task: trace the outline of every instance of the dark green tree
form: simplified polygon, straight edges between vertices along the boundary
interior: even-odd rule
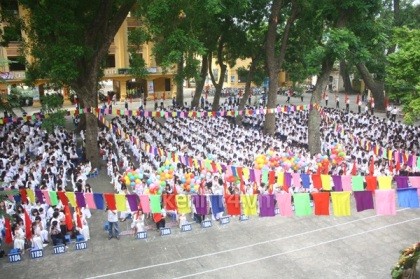
[[[68,85],[74,90],[83,107],[97,108],[97,89],[99,80],[102,75],[102,66],[114,37],[122,23],[136,2],[136,0],[98,0],[84,1],[80,0],[68,1],[43,0],[39,1],[27,0],[18,1],[28,12],[27,17],[23,20],[24,30],[28,38],[24,45],[26,57],[32,57],[27,66],[27,77],[32,81],[40,78],[47,79],[58,85]],[[89,112],[85,114],[86,120],[86,158],[91,161],[94,167],[99,167],[99,155],[97,142],[98,128],[98,122],[95,115]]]

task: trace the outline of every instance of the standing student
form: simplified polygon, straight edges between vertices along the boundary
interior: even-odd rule
[[[346,92],[345,97],[346,110],[347,114],[349,111],[349,107],[350,101],[348,96]]]
[[[107,211],[108,229],[108,234],[109,232],[108,238],[109,240],[114,237],[118,240],[119,240],[119,230],[118,217],[118,213],[116,210],[112,210],[108,208],[107,207]]]
[[[357,97],[356,102],[358,106],[358,112],[360,115],[361,111],[362,101],[360,97],[360,94],[358,94]]]
[[[371,115],[374,115],[374,110],[375,104],[374,99],[372,96],[370,102]]]
[[[339,102],[340,102],[338,93],[336,93],[335,96],[336,104],[336,108],[339,109],[340,107]]]
[[[324,92],[324,96],[325,104],[326,108],[328,105],[328,93],[326,92]]]

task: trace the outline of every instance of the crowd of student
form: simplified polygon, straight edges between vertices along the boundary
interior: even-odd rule
[[[91,173],[97,171],[92,169],[90,162],[85,162],[79,152],[76,135],[61,128],[56,128],[51,134],[41,129],[38,121],[32,122],[19,121],[10,122],[0,127],[0,179],[2,183],[0,190],[17,190],[23,188],[34,190],[60,191],[91,192],[91,186],[86,182]],[[67,234],[66,218],[64,212],[65,208],[60,201],[56,207],[38,203],[33,204],[8,199],[0,203],[0,209],[9,215],[13,221],[10,225],[15,248],[19,249],[24,253],[24,247],[42,248],[51,241],[55,244],[60,243],[66,244],[67,240],[63,237]],[[75,231],[70,233],[81,233],[89,240],[89,234],[87,219],[90,215],[89,210],[84,208],[76,212],[81,223],[75,227]],[[1,238],[5,238],[5,216],[0,216],[0,224]],[[81,133],[82,140],[85,137]]]
[[[99,146],[102,157],[107,163],[107,172],[117,193],[127,193],[148,194],[158,183],[162,188],[160,171],[169,164],[166,155],[147,152],[133,142],[133,138],[174,154],[203,160],[210,159],[222,164],[254,168],[256,156],[270,152],[276,156],[292,154],[302,163],[294,169],[281,165],[271,168],[287,172],[314,173],[318,171],[318,156],[311,157],[307,149],[308,139],[308,111],[290,111],[276,115],[276,132],[274,136],[262,135],[263,115],[245,116],[242,120],[243,126],[234,124],[235,120],[224,117],[184,118],[171,118],[160,120],[146,117],[126,116],[114,117],[111,122],[111,129],[103,128],[99,134]],[[17,121],[2,126],[0,133],[0,177],[5,187],[13,189],[23,188],[62,191],[66,189],[82,192],[92,192],[86,180],[93,171],[89,162],[83,164],[78,153],[76,135],[59,128],[48,134],[35,123]],[[415,174],[419,172],[417,164],[402,164],[400,170],[393,167],[394,163],[364,149],[363,141],[368,140],[382,147],[401,151],[410,150],[411,154],[419,156],[420,127],[408,126],[390,119],[382,119],[367,113],[361,114],[324,107],[321,126],[322,152],[329,155],[332,147],[338,144],[343,145],[346,155],[342,163],[329,165],[328,174],[349,174],[355,161],[358,165],[357,174],[368,175],[369,162],[373,158],[375,165],[375,175]],[[9,215],[15,216],[16,223],[12,225],[15,247],[23,250],[25,243],[35,247],[45,246],[50,241],[66,244],[67,225],[66,220],[66,208],[60,203],[56,206],[20,204],[8,202],[0,204]],[[237,193],[268,193],[268,185],[251,183],[245,180],[243,189],[229,180],[226,173],[210,172],[194,166],[170,162],[170,174],[164,178],[164,193],[177,192],[207,194]],[[123,220],[132,215],[132,229],[142,231],[145,227],[145,217],[140,208],[137,212],[116,212],[108,209],[109,238],[118,238],[118,220]],[[90,213],[88,209],[76,210],[73,220],[80,219],[80,225],[74,227],[89,240],[89,228],[87,223]],[[135,169],[144,175],[139,182],[132,185],[124,181],[124,171]],[[167,212],[163,210],[160,214],[152,216],[157,228],[164,227]],[[221,105],[224,110],[235,109],[238,105],[236,100],[228,100]],[[195,178],[190,189],[185,187],[185,178],[192,173]],[[160,108],[167,111],[188,111],[188,107],[178,108]],[[185,215],[177,215],[181,223],[186,221]],[[305,189],[294,189],[298,191],[316,191],[312,187]],[[0,230],[4,229],[4,217],[0,222]],[[362,143],[356,144],[355,138],[361,139]],[[31,229],[25,224],[28,219],[31,224]],[[121,132],[130,136],[121,138]],[[275,191],[283,190],[274,186]]]

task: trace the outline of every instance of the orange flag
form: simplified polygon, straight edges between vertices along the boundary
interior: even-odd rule
[[[5,218],[5,243],[8,244],[12,243],[13,242],[11,228],[10,220],[9,218]]]
[[[67,229],[71,231],[73,228],[73,222],[69,207],[68,206],[64,206],[65,220],[67,228]]]
[[[76,223],[77,227],[81,228],[83,227],[81,219],[81,215],[82,215],[79,207],[76,207]]]
[[[32,238],[32,223],[30,218],[29,215],[25,209],[24,213],[25,217],[25,229],[26,239],[28,240]]]
[[[351,172],[352,175],[356,175],[357,174],[357,170],[356,161],[354,161],[353,166]]]

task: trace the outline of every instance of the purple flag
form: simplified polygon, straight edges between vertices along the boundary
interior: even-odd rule
[[[79,208],[86,207],[85,196],[84,198],[84,193],[80,192],[75,192],[76,200],[77,205]]]
[[[207,215],[207,200],[205,195],[193,195],[193,203],[195,207],[197,214],[202,215]]]
[[[396,182],[397,186],[398,189],[407,188],[408,188],[408,177],[406,176],[395,176],[394,178]]]
[[[333,175],[332,177],[334,186],[334,191],[343,191],[342,184],[341,176],[337,175]]]
[[[41,190],[36,189],[35,191],[36,197],[39,202],[43,204],[44,202],[43,194],[42,194]]]
[[[259,217],[270,217],[275,216],[275,196],[273,195],[259,195],[258,197],[260,213]]]
[[[355,191],[353,192],[355,199],[356,203],[356,207],[358,212],[370,209],[374,209],[372,191]]]
[[[131,211],[136,211],[138,208],[139,200],[137,195],[135,194],[127,194],[126,197]]]
[[[255,173],[254,169],[250,169],[250,180],[251,182],[255,182]]]
[[[292,176],[291,173],[285,172],[284,175],[284,186],[291,187]]]

